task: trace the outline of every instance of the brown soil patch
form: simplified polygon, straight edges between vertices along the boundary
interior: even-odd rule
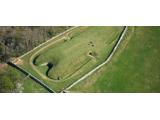
[[[14,60],[13,63],[17,65],[22,65],[23,63],[24,62],[20,59],[18,58]]]
[[[3,63],[5,64],[0,63],[0,71],[4,70],[7,66],[7,64]]]

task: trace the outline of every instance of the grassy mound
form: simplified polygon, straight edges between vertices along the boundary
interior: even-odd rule
[[[110,47],[112,47],[115,43],[117,35],[119,35],[121,28],[115,27],[90,27],[86,28],[85,32],[81,32],[81,34],[72,37],[69,41],[61,42],[46,49],[42,52],[38,54],[42,54],[41,55],[37,60],[37,64],[49,63],[53,65],[48,74],[49,77],[53,79],[60,79],[58,78],[64,79],[70,76],[74,75],[74,73],[85,67],[89,69],[86,71],[88,71],[92,70],[95,66],[105,61],[107,52],[108,52]],[[96,60],[93,61],[92,58],[93,56]],[[86,73],[84,68],[84,73]],[[88,54],[89,51],[89,56]]]
[[[20,66],[22,67],[34,75],[38,78],[44,80],[44,82],[50,86],[55,90],[59,91],[61,90],[75,81],[93,69],[100,64],[103,63],[115,44],[119,36],[123,29],[123,27],[115,27],[96,26],[92,27],[80,27],[59,37],[52,41],[52,40],[47,43],[44,44],[40,47],[34,50],[30,53],[24,56],[22,59],[25,62]],[[58,80],[60,82],[55,82]]]

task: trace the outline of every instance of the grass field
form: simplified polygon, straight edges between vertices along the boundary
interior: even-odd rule
[[[23,63],[18,66],[20,66],[40,79],[52,88],[58,92],[62,90],[69,85],[81,77],[86,74],[97,66],[105,61],[108,55],[117,41],[119,36],[123,29],[123,27],[105,27],[101,26],[99,27],[95,26],[93,27],[78,27],[46,43],[45,43],[28,54],[27,54],[21,58],[22,62]],[[28,82],[25,84],[29,86]]]
[[[160,86],[159,88],[160,82],[160,27],[129,27],[128,33],[127,34],[116,53],[109,64],[105,65],[102,69],[99,70],[94,74],[70,89],[70,91],[75,92],[160,92]]]

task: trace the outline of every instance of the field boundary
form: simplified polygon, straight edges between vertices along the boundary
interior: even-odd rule
[[[63,90],[60,92],[64,92],[67,91],[80,82],[85,79],[89,76],[91,75],[99,69],[109,62],[117,49],[119,45],[123,39],[128,29],[128,26],[125,26],[121,34],[120,35],[120,36],[117,43],[116,44],[109,55],[105,62],[104,62],[92,70],[88,73],[86,74],[82,77],[73,83]]]
[[[11,62],[6,63],[11,66],[20,71],[28,77],[32,79],[34,82],[38,83],[38,84],[49,92],[52,93],[57,93],[47,85],[33,75],[27,71],[20,67]]]

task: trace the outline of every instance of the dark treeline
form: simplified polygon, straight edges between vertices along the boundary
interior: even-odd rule
[[[64,31],[70,27],[68,26],[51,26],[53,27],[45,26],[40,27],[36,26],[29,26],[19,27],[13,26],[15,27],[9,26],[10,27],[3,26],[5,27],[0,27],[0,62],[6,62],[9,58],[14,57],[15,57],[19,56],[32,49],[39,44],[44,42],[48,39],[58,34],[59,33]]]

